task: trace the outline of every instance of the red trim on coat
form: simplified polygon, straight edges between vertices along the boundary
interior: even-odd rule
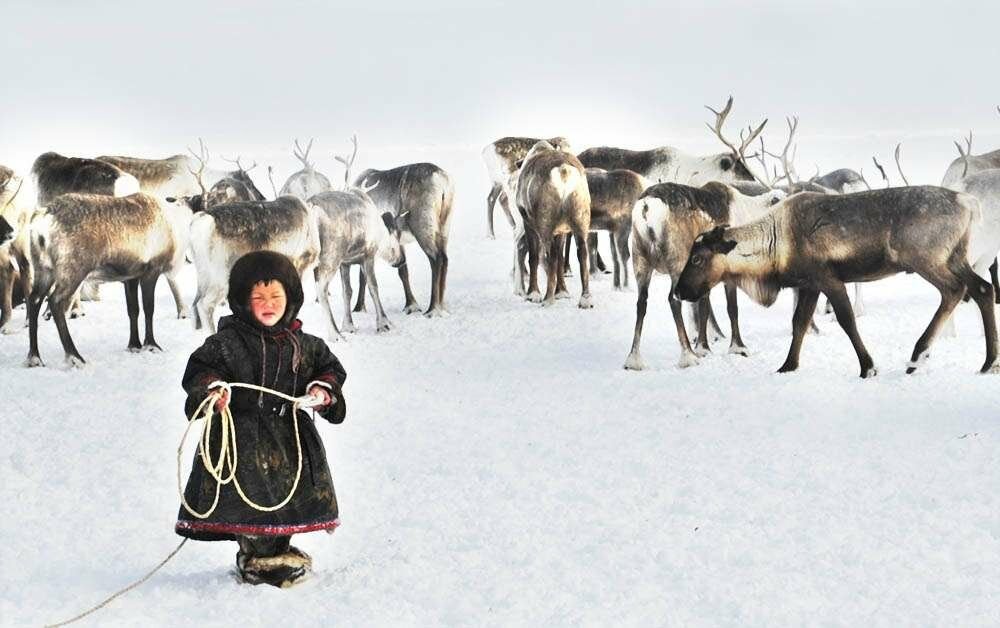
[[[341,524],[338,518],[331,521],[303,524],[276,525],[270,524],[247,524],[178,520],[175,526],[176,531],[184,530],[267,536],[282,536],[309,532],[313,531],[335,529]]]

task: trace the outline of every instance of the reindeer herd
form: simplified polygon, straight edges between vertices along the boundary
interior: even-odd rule
[[[981,372],[1000,372],[994,302],[1000,303],[996,256],[1000,247],[1000,150],[973,156],[971,133],[940,185],[871,189],[861,173],[846,168],[800,180],[794,166],[797,118],[788,118],[788,140],[780,154],[768,153],[760,136],[767,121],[741,132],[738,143],[727,138],[723,129],[733,105],[732,97],[707,126],[726,150],[701,157],[667,146],[641,151],[595,146],[575,155],[567,138],[506,137],[489,144],[482,153],[492,185],[487,198],[488,236],[494,237],[493,214],[499,205],[513,232],[513,293],[546,307],[569,295],[565,278],[570,274],[572,242],[576,245],[582,308],[593,308],[590,276],[607,269],[598,249],[598,232],[609,234],[615,289],[628,288],[630,260],[638,292],[634,338],[624,368],[645,369],[639,349],[652,274],[670,275],[669,303],[681,348],[680,366],[692,366],[710,351],[710,339],[722,336],[708,297],[712,287],[723,283],[730,323],[730,353],[749,355],[738,323],[737,287],[763,306],[772,304],[783,287],[796,291],[791,345],[781,373],[797,369],[801,347],[822,292],[857,352],[862,378],[876,374],[874,363],[857,331],[855,316],[862,313],[860,284],[902,272],[918,274],[941,293],[941,304],[913,349],[908,373],[927,359],[933,339],[948,327],[953,310],[964,297],[975,302],[981,312],[987,353]],[[422,310],[411,290],[404,243],[416,241],[431,265],[431,291],[426,316],[447,314],[448,235],[455,190],[450,174],[432,163],[417,163],[350,176],[359,148],[354,136],[352,155],[336,157],[346,170],[340,190],[308,160],[313,141],[304,148],[295,140],[294,156],[303,164],[278,190],[268,167],[274,200],[265,199],[238,158],[232,171],[208,168],[208,148],[159,160],[117,156],[77,158],[50,152],[36,158],[28,178],[0,165],[0,333],[12,333],[12,307],[24,300],[29,330],[28,367],[41,365],[37,337],[42,302],[46,301],[70,365],[83,365],[66,322],[81,313],[80,297],[99,299],[98,283],[123,281],[130,327],[129,350],[159,350],[153,334],[154,289],[160,275],[166,276],[180,318],[192,317],[196,328],[215,329],[215,309],[225,298],[230,267],[246,252],[265,249],[287,254],[301,274],[312,268],[331,340],[355,330],[351,312],[364,311],[366,288],[375,309],[377,332],[391,329],[374,272],[377,257],[396,268],[403,287],[406,314]],[[197,292],[189,308],[177,283],[177,275],[190,260],[197,271]],[[339,328],[329,301],[329,285],[340,273],[345,313]],[[691,301],[696,335],[690,338],[681,302]],[[357,304],[353,305],[350,266],[360,266]],[[139,339],[140,292],[145,322],[145,337]],[[855,283],[854,304],[849,299],[845,283]],[[539,286],[541,265],[546,279],[544,294]]]

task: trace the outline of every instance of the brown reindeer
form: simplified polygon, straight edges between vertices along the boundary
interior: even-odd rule
[[[516,187],[516,205],[524,221],[528,246],[530,272],[528,300],[548,306],[554,303],[558,278],[562,276],[562,239],[557,236],[573,235],[578,241],[578,260],[581,271],[582,292],[579,308],[592,308],[588,271],[589,257],[587,241],[591,218],[591,200],[585,169],[577,157],[561,150],[555,150],[546,142],[539,142],[528,153],[521,168]],[[547,289],[543,300],[538,287],[538,265],[543,251],[546,255]]]
[[[875,365],[860,337],[844,282],[868,282],[903,272],[915,272],[939,290],[942,302],[915,346],[906,373],[912,373],[928,357],[930,345],[967,290],[981,310],[986,340],[986,359],[980,371],[1000,373],[992,285],[975,274],[966,256],[972,226],[981,216],[980,204],[973,196],[932,186],[883,189],[841,196],[806,193],[791,196],[758,220],[733,228],[718,227],[697,238],[675,291],[683,300],[698,300],[720,281],[734,282],[757,302],[769,307],[783,287],[798,287],[799,297],[793,317],[793,341],[779,373],[797,370],[802,342],[821,291],[832,301],[837,319],[854,346],[860,365],[861,378],[876,375]]]

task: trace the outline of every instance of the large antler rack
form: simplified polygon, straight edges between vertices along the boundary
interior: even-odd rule
[[[720,112],[705,104],[705,108],[715,115],[715,125],[706,122],[706,126],[712,131],[721,142],[730,149],[736,161],[745,163],[745,150],[758,138],[768,121],[766,118],[755,130],[750,125],[745,132],[741,130],[739,147],[727,139],[723,133],[722,128],[732,108],[734,98],[730,95],[725,106]],[[768,184],[751,172],[755,179],[764,186]]]
[[[314,138],[311,138],[306,148],[303,150],[299,143],[297,137],[294,141],[295,149],[293,150],[293,154],[297,159],[301,161],[305,170],[312,170],[313,168],[312,164],[308,159],[309,153],[311,150],[313,144]]]

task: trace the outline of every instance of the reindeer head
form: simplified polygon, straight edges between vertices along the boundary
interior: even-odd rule
[[[707,167],[713,171],[704,173],[711,179],[725,182],[734,181],[752,181],[757,179],[746,164],[745,151],[761,133],[767,123],[767,118],[755,129],[751,126],[740,132],[740,142],[738,146],[726,138],[722,132],[722,128],[732,108],[733,100],[731,95],[723,109],[719,111],[707,106],[705,107],[714,114],[716,119],[714,125],[706,122],[706,125],[729,150],[729,152],[715,155],[710,158],[711,163]]]
[[[722,225],[698,236],[695,240],[687,262],[674,289],[675,294],[683,300],[696,301],[705,295],[722,280],[726,266],[724,258],[736,246],[736,242],[724,238],[727,226]]]
[[[380,256],[394,267],[398,268],[406,262],[404,249],[401,243],[402,234],[406,224],[406,219],[409,213],[407,210],[398,216],[396,216],[390,212],[386,212],[381,215],[381,219],[386,231],[379,240],[378,251]]]

